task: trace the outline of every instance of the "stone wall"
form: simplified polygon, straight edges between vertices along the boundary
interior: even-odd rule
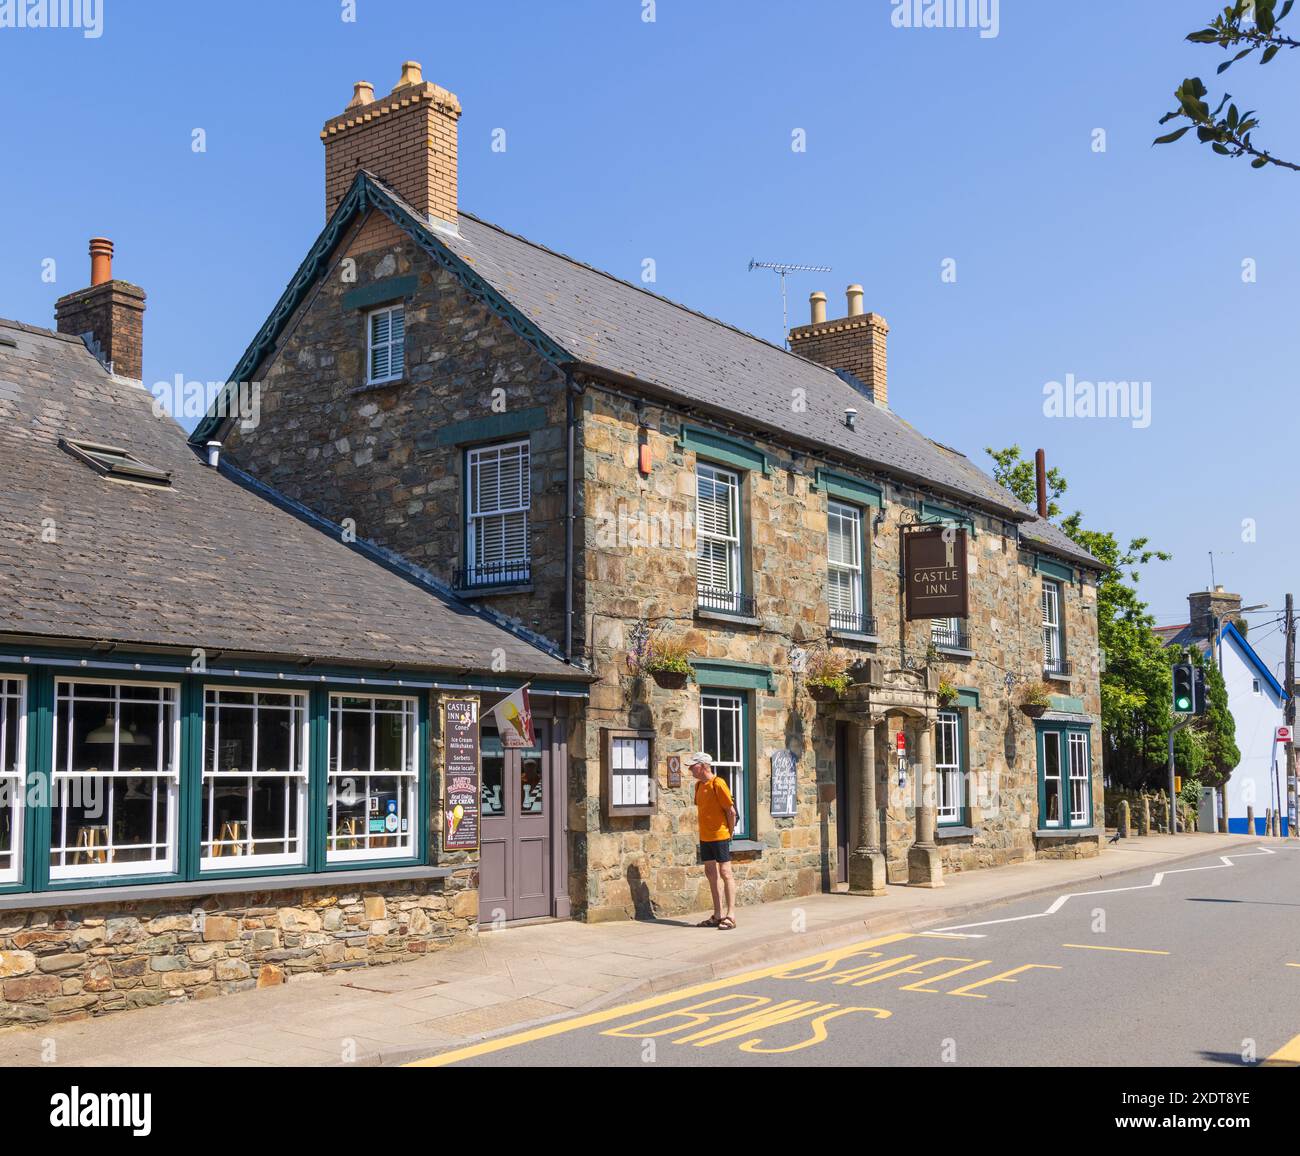
[[[749,572],[753,575],[756,623],[740,625],[699,617],[695,609],[695,454],[679,445],[680,417],[647,404],[638,414],[630,402],[593,387],[583,399],[583,504],[590,659],[602,680],[592,688],[585,737],[571,742],[573,826],[586,853],[575,857],[571,892],[589,920],[698,910],[709,904],[706,880],[697,861],[692,779],[684,774],[681,789],[667,788],[665,758],[700,748],[699,687],[666,691],[629,669],[632,627],[643,619],[657,635],[682,642],[694,657],[771,667],[773,688],[751,693],[755,834],[760,849],[737,854],[738,893],[743,903],[809,894],[832,887],[837,869],[836,761],[834,712],[813,702],[791,666],[791,650],[828,646],[852,662],[875,656],[896,669],[910,661],[979,696],[979,707],[967,710],[973,834],[941,841],[945,870],[964,870],[1045,856],[1097,853],[1097,838],[1037,846],[1037,761],[1034,723],[1018,706],[1022,684],[1042,678],[1041,579],[1007,523],[979,517],[968,543],[971,580],[970,658],[930,651],[929,621],[905,622],[899,573],[901,512],[917,506],[921,495],[902,487],[886,486],[886,520],[870,542],[871,609],[879,621],[879,643],[850,642],[830,635],[826,588],[827,497],[814,486],[818,463],[757,439],[774,466],[769,474],[748,473],[742,518],[750,532]],[[658,809],[649,818],[609,819],[605,813],[599,755],[603,728],[653,729],[657,734]],[[915,836],[915,779],[900,789],[893,771],[893,731],[906,730],[910,752],[919,750],[917,724],[895,718],[877,731],[877,763],[890,882],[907,881],[907,850]],[[1064,611],[1068,655],[1076,674],[1052,685],[1060,699],[1080,698],[1085,712],[1099,717],[1095,584],[1065,583]],[[769,757],[784,747],[800,758],[796,817],[770,816]],[[1100,733],[1092,727],[1094,806],[1099,817],[1102,806]],[[650,446],[652,470],[646,477],[637,470],[639,441]]]
[[[446,879],[362,886],[346,883],[324,888],[101,904],[90,907],[0,913],[0,1026],[83,1018],[131,1008],[214,997],[220,994],[283,984],[300,974],[366,967],[393,962],[440,949],[474,930],[477,920],[476,871],[465,867]]]
[[[225,452],[246,471],[338,523],[352,518],[357,536],[380,543],[450,583],[463,558],[463,449],[436,436],[447,425],[540,406],[547,408],[547,427],[531,432],[531,507],[532,591],[492,597],[493,607],[550,637],[560,638],[563,628],[565,453],[565,402],[562,376],[383,215],[373,212],[344,244],[316,293],[307,299],[255,376],[264,384],[257,428],[229,433]],[[374,388],[365,386],[365,310],[345,306],[345,294],[389,278],[417,276],[419,289],[405,301],[406,378]],[[355,280],[345,280],[344,258],[355,263]]]

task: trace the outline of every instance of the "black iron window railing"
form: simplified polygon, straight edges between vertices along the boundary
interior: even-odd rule
[[[1044,663],[1044,673],[1061,677],[1070,677],[1072,673],[1071,665],[1067,659],[1048,657]]]
[[[949,623],[945,622],[932,624],[932,641],[935,646],[952,649],[969,649],[969,639],[965,627],[959,623]]]
[[[697,605],[698,609],[745,617],[753,617],[755,602],[753,597],[740,592],[712,586],[697,586]]]
[[[457,590],[467,590],[524,584],[531,580],[531,568],[529,559],[516,559],[476,564],[466,568],[459,568],[454,571],[454,585]]]
[[[832,631],[873,636],[877,635],[877,623],[875,618],[860,612],[851,612],[836,610],[831,610],[830,623]]]

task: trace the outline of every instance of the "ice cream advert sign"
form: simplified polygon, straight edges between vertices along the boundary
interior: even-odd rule
[[[444,779],[445,789],[443,850],[477,850],[479,846],[480,790],[480,750],[477,700],[449,700],[445,702],[444,748],[445,754]]]

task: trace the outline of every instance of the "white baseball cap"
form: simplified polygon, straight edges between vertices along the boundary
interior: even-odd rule
[[[711,768],[713,763],[713,759],[708,753],[700,751],[693,754],[689,757],[688,765],[691,766],[698,764],[702,764]]]

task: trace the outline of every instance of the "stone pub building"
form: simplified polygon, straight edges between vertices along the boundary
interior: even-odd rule
[[[231,376],[263,385],[261,421],[251,430],[211,413],[191,439],[255,480],[454,590],[455,598],[539,639],[572,670],[592,677],[590,700],[556,698],[545,710],[535,752],[509,751],[485,719],[482,734],[482,839],[478,862],[480,919],[571,915],[592,920],[681,913],[707,906],[684,754],[705,748],[730,784],[741,812],[735,848],[742,903],[841,889],[879,893],[892,884],[941,885],[944,873],[1037,858],[1096,854],[1102,820],[1096,606],[1100,563],[957,452],[928,439],[893,410],[921,404],[889,388],[886,324],[850,285],[841,316],[828,318],[826,296],[814,293],[810,322],[791,331],[789,352],[464,212],[458,198],[459,101],[408,62],[386,96],[364,83],[324,127],[326,225]],[[910,590],[913,539],[962,594],[921,615]],[[843,670],[849,677],[828,693],[815,673]]]

